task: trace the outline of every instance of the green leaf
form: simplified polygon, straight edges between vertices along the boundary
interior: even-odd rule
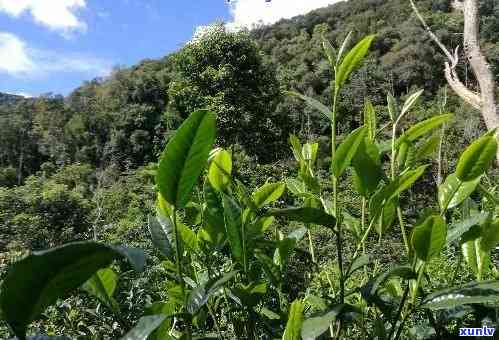
[[[369,210],[371,215],[371,219],[379,217],[382,211],[382,207],[393,198],[397,197],[404,191],[411,187],[422,175],[426,169],[428,165],[424,165],[412,170],[408,170],[404,172],[392,182],[378,190],[372,197],[370,203]]]
[[[398,146],[397,161],[398,164],[401,169],[405,169],[406,167],[405,166],[408,154],[410,153],[412,148],[412,144],[409,141],[405,140]]]
[[[424,91],[425,90],[420,90],[410,95],[405,101],[401,111],[400,116],[404,116],[412,107],[416,102],[419,97],[421,96]]]
[[[297,179],[292,178],[288,178],[285,180],[287,188],[290,192],[297,196],[300,196],[306,194],[306,187],[304,183]]]
[[[354,70],[359,67],[362,61],[366,55],[375,37],[374,35],[369,35],[356,44],[349,52],[342,61],[340,65],[336,68],[335,83],[335,92],[337,93]]]
[[[210,297],[214,294],[226,283],[234,278],[238,271],[231,271],[216,279],[211,280],[204,284],[198,286],[190,292],[188,299],[187,308],[188,312],[193,315],[198,312],[200,308],[204,306],[208,301]]]
[[[334,176],[338,178],[350,164],[352,160],[356,153],[359,146],[363,141],[365,137],[367,131],[365,127],[360,127],[350,133],[340,145],[336,151],[335,156],[332,163],[332,169]]]
[[[487,223],[482,224],[482,233],[480,243],[480,249],[485,252],[489,252],[494,249],[499,241],[499,218],[494,221],[490,221]]]
[[[38,318],[45,308],[54,303],[57,299],[65,296],[79,287],[88,280],[100,269],[108,267],[114,259],[126,258],[139,270],[143,269],[145,258],[143,252],[130,248],[114,247],[94,242],[75,242],[45,251],[37,251],[12,265],[9,270],[3,282],[0,297],[0,308],[3,313],[3,317],[18,337],[24,338],[28,324]]]
[[[224,227],[225,224],[224,219],[224,211],[221,199],[219,195],[210,184],[209,181],[205,181],[203,188],[205,207],[203,216],[206,223],[210,225],[217,233],[225,234]]]
[[[303,340],[313,340],[319,337],[328,330],[333,321],[340,317],[341,313],[352,312],[358,312],[356,308],[350,305],[344,304],[337,304],[327,312],[319,316],[309,318],[303,321],[301,332],[301,336]]]
[[[461,182],[455,174],[450,174],[442,184],[438,188],[438,199],[441,210],[450,209],[455,207],[460,204],[474,192],[479,183],[481,178],[479,177],[476,178],[467,182]]]
[[[486,254],[481,254],[478,244],[480,239],[481,233],[481,228],[477,226],[473,226],[470,230],[463,234],[462,238],[461,249],[465,261],[469,266],[478,278],[481,278],[483,269],[486,264],[487,259],[482,256],[486,256]]]
[[[334,216],[328,214],[321,209],[308,207],[301,207],[299,208],[273,209],[269,210],[269,214],[273,216],[284,217],[293,221],[304,223],[309,223],[326,226],[327,227],[334,227],[336,223]]]
[[[411,237],[411,244],[417,257],[421,260],[427,262],[432,258],[439,254],[445,245],[447,233],[447,229],[444,219],[439,215],[434,215],[426,218],[424,222],[414,228]]]
[[[261,208],[265,205],[271,203],[275,201],[281,197],[285,190],[286,186],[283,182],[278,182],[276,183],[267,183],[262,186],[255,191],[252,196],[253,201],[257,208]]]
[[[387,96],[387,104],[388,112],[391,120],[393,124],[398,117],[398,112],[396,100],[390,93]]]
[[[473,142],[462,154],[458,162],[456,169],[456,175],[459,180],[465,182],[473,180],[485,173],[494,160],[497,149],[497,142],[494,136],[485,135]]]
[[[302,148],[302,155],[304,159],[304,160],[308,162],[310,167],[314,162],[315,162],[318,150],[319,144],[317,143],[305,143]]]
[[[417,275],[410,266],[404,265],[399,265],[391,268],[379,274],[374,278],[369,281],[366,285],[361,288],[362,295],[373,295],[377,292],[381,285],[385,282],[390,278],[395,277],[399,277],[407,280],[414,279],[418,276]]]
[[[268,277],[270,281],[274,286],[279,287],[281,280],[281,274],[279,266],[275,264],[271,258],[265,254],[259,249],[255,249],[255,256],[260,263],[265,273]]]
[[[167,317],[164,315],[154,315],[150,316],[144,316],[140,318],[137,325],[123,337],[122,336],[121,340],[146,340],[150,334],[160,326]]]
[[[163,152],[159,163],[156,181],[162,196],[167,202],[179,208],[184,207],[190,198],[192,190],[205,166],[211,149],[215,140],[216,128],[216,116],[213,112],[206,110],[198,110],[193,113],[184,121],[168,144]]]
[[[328,330],[332,322],[337,318],[339,311],[334,309],[321,316],[314,317],[306,319],[303,323],[301,331],[301,336],[303,340],[314,340],[320,336]]]
[[[332,113],[330,109],[328,107],[317,100],[313,98],[303,95],[297,92],[291,91],[286,91],[287,94],[298,98],[305,102],[306,104],[320,112],[322,115],[330,121],[332,120]]]
[[[301,331],[303,320],[304,303],[298,299],[291,304],[288,316],[288,320],[286,326],[282,339],[285,340],[301,340]]]
[[[442,290],[428,295],[422,302],[421,307],[434,310],[449,309],[458,306],[469,304],[495,304],[499,303],[499,281],[493,280],[494,281],[473,282]]]
[[[354,169],[354,177],[353,177],[355,188],[362,196],[367,198],[370,194],[374,192],[383,177],[383,171],[381,167],[379,150],[375,144],[367,139],[365,139],[359,146],[357,152],[352,160],[352,164]]]
[[[297,238],[289,238],[287,237],[278,241],[278,246],[274,253],[274,263],[279,266],[283,267],[286,265],[289,258],[293,252],[297,243]],[[298,229],[306,232],[306,228],[303,228]]]
[[[155,217],[149,216],[148,221],[148,225],[151,238],[153,244],[160,252],[164,257],[171,258],[173,249],[170,242],[173,238],[173,226],[169,217],[159,214]]]
[[[242,261],[243,252],[243,248],[242,244],[243,242],[241,233],[242,215],[241,209],[235,200],[231,197],[222,193],[222,199],[224,211],[225,224],[226,232],[229,242],[231,249],[232,254],[234,258],[238,261]]]
[[[208,179],[210,183],[213,188],[219,191],[224,191],[230,182],[230,176],[232,172],[232,159],[231,154],[227,151],[223,149],[218,149],[220,150],[216,153],[211,161],[208,172]]]
[[[434,153],[437,149],[439,147],[441,136],[437,133],[432,136],[424,141],[424,142],[419,144],[417,147],[416,156],[416,160],[421,160],[434,154]]]
[[[489,272],[491,263],[491,257],[490,253],[492,249],[494,249],[499,240],[499,220],[492,221],[488,218],[485,222],[478,226],[474,226],[462,236],[461,250],[466,261],[478,278],[480,280]]]
[[[397,212],[398,202],[397,198],[393,198],[384,205],[380,218],[379,223],[375,224],[376,231],[380,236],[384,235],[390,226],[391,227],[396,217]]]
[[[175,340],[169,333],[172,325],[172,317],[175,313],[175,304],[171,301],[167,302],[156,302],[145,309],[144,316],[163,315],[166,317],[159,327],[150,334],[147,340]]]
[[[177,221],[177,225],[179,234],[182,240],[184,245],[192,251],[196,251],[198,248],[198,242],[196,233],[193,231],[183,223],[179,221]]]
[[[114,292],[117,286],[118,276],[113,270],[109,268],[99,270],[88,280],[83,284],[82,288],[84,291],[100,300],[102,303],[115,312],[119,311],[119,307],[113,296]]]
[[[448,232],[447,237],[446,244],[449,244],[453,242],[458,240],[460,237],[474,226],[478,225],[482,225],[489,217],[489,213],[483,212],[476,212],[471,214],[469,217],[450,226]]]
[[[399,277],[406,280],[415,279],[417,275],[410,266],[405,265],[403,266],[396,266],[386,271],[379,274],[374,278],[369,280],[365,285],[360,288],[360,292],[363,299],[367,301],[370,304],[377,306],[381,311],[387,315],[391,314],[396,306],[392,305],[390,301],[388,301],[381,296],[380,297],[380,292],[382,292],[381,285],[393,277]]]
[[[350,31],[345,38],[342,43],[338,52],[336,61],[335,66],[338,66],[340,63],[342,59],[344,53],[351,39],[352,32]]]
[[[453,114],[442,114],[428,119],[420,122],[414,125],[406,131],[405,131],[403,135],[399,137],[396,143],[397,146],[401,144],[404,141],[413,142],[430,132],[439,127],[453,118]]]
[[[291,146],[292,151],[296,161],[300,163],[300,164],[304,161],[302,153],[302,146],[299,140],[295,135],[291,134],[289,138],[289,142]]]
[[[366,99],[364,105],[364,126],[366,126],[367,130],[367,136],[370,141],[374,142],[376,136],[377,128],[376,117],[376,113],[374,107],[369,99]]]
[[[336,63],[335,61],[336,57],[336,52],[329,40],[327,40],[323,35],[322,39],[322,43],[323,49],[327,57],[331,67],[333,69]]]
[[[345,275],[346,277],[350,277],[354,272],[363,267],[371,263],[371,259],[369,255],[361,255],[354,259],[349,267],[348,271]]]

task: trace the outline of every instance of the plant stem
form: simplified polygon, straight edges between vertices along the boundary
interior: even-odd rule
[[[392,324],[392,328],[389,335],[388,339],[391,339],[396,328],[398,319],[399,319],[402,313],[403,309],[405,305],[405,302],[408,296],[410,288],[410,285],[408,281],[405,289],[394,319],[393,318]]]
[[[311,254],[312,260],[313,263],[316,264],[315,250],[314,249],[312,237],[310,230],[310,225],[307,225],[307,231],[309,243],[309,249]]]
[[[397,214],[402,235],[405,249],[406,250],[406,254],[409,255],[410,249],[406,231],[405,226],[405,224],[403,220],[402,210],[401,210],[400,206],[397,206]]]
[[[338,213],[337,180],[336,176],[332,172],[333,200],[333,212],[336,219],[336,223],[335,227],[336,231],[336,243],[338,262],[339,276],[340,290],[339,294],[340,298],[340,303],[344,304],[344,297],[345,293],[344,288],[343,265],[343,254],[341,233],[342,231],[341,225],[338,221]],[[336,152],[336,119],[337,101],[339,89],[335,87],[334,89],[332,108],[331,139],[331,170]],[[341,333],[342,325],[341,319],[337,321],[337,330],[336,337],[339,338]]]
[[[367,201],[365,197],[362,197],[361,214],[361,230],[364,231],[365,227],[365,223],[366,207],[366,203]],[[365,243],[363,241],[361,244],[362,250],[362,254],[365,255],[366,253]],[[367,281],[368,279],[367,266],[365,266],[364,269],[364,277]]]
[[[176,207],[173,208],[172,217],[174,231],[176,250],[176,264],[177,274],[179,281],[181,289],[181,293],[184,299],[184,309],[187,305],[187,300],[188,298],[185,293],[185,282],[183,276],[182,266],[181,261],[181,252],[182,242],[179,234],[177,222],[177,211]],[[188,336],[188,340],[191,338],[191,334],[190,319],[186,324]]]
[[[246,245],[245,226],[246,223],[243,221],[241,224],[242,245],[243,251],[243,264],[244,272],[247,273],[247,262]]]
[[[371,220],[368,227],[358,245],[356,249],[352,258],[356,258],[358,254],[359,251],[361,250],[362,246],[367,238],[368,235],[372,229],[373,226],[376,219],[371,219]]]
[[[344,285],[343,268],[343,260],[342,247],[342,243],[341,228],[338,228],[338,230],[336,234],[336,244],[337,248],[338,264],[339,273],[340,293],[339,291],[340,299],[340,303],[343,304],[344,302],[345,289]]]
[[[334,90],[332,112],[331,133],[331,165],[332,165],[335,157],[336,151],[336,115],[337,101],[338,91]],[[333,197],[333,210],[335,218],[337,213],[337,178],[332,174]]]
[[[395,180],[395,175],[396,171],[395,166],[395,161],[396,151],[395,147],[396,133],[398,122],[401,117],[399,117],[392,127],[391,150],[390,170],[391,172],[391,181]],[[410,250],[406,233],[404,222],[402,216],[402,212],[399,205],[397,208],[397,214],[404,244],[405,249],[408,256]]]

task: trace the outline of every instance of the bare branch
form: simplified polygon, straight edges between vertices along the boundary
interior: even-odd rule
[[[440,48],[442,51],[446,56],[451,64],[457,64],[457,62],[454,57],[440,40],[431,30],[424,19],[420,13],[413,0],[410,0],[411,5],[415,13],[422,25],[429,35]]]
[[[459,78],[456,69],[459,61],[458,48],[454,49],[454,53],[453,55],[432,31],[420,13],[413,0],[409,0],[414,12],[424,28],[432,39],[439,47],[446,56],[448,60],[445,64],[445,77],[451,88],[464,100],[479,111],[481,108],[481,100],[479,95],[473,92],[466,87]]]

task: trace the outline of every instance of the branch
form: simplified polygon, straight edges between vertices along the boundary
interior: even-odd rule
[[[450,86],[464,101],[468,103],[476,109],[481,111],[481,100],[480,95],[468,89],[459,78],[456,69],[459,61],[458,48],[455,49],[454,53],[453,55],[432,31],[420,13],[413,0],[410,0],[411,5],[415,14],[428,34],[446,56],[448,60],[445,64],[445,78]],[[459,1],[455,1],[452,5],[458,6]]]
[[[488,130],[492,130],[499,126],[499,117],[497,113],[496,106],[495,92],[496,86],[492,72],[488,63],[480,47],[479,40],[479,12],[477,0],[464,0],[463,4],[464,24],[464,42],[465,52],[480,88],[481,100],[481,109],[484,120]]]

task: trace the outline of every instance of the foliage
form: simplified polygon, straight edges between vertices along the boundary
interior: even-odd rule
[[[97,338],[280,338],[291,339],[324,337],[393,339],[416,337],[450,338],[462,327],[497,321],[494,309],[497,302],[497,271],[492,252],[499,240],[497,172],[489,168],[498,142],[483,131],[479,117],[453,97],[437,91],[443,82],[441,61],[410,14],[411,10],[399,1],[354,1],[339,4],[250,32],[231,33],[218,26],[162,60],[148,60],[128,69],[116,69],[109,78],[90,81],[65,98],[49,95],[34,99],[10,98],[0,108],[0,270],[2,293],[25,297],[22,310],[2,294],[3,317],[11,328],[0,327],[0,337],[13,336],[11,331]],[[445,1],[421,1],[432,26],[446,43],[457,44],[454,35],[462,24]],[[497,72],[495,6],[490,0],[481,2],[482,27],[493,66]],[[145,273],[133,273],[114,251],[117,244],[143,248],[148,256]],[[86,267],[72,257],[82,243],[110,251],[103,261]],[[40,271],[22,267],[46,253],[50,259],[36,264]],[[24,292],[37,292],[45,281],[42,300]],[[100,240],[109,244],[75,242],[86,239]],[[42,253],[29,251],[63,245]],[[11,284],[21,274],[23,285]],[[70,254],[57,255],[63,249],[71,249]],[[285,147],[288,132],[291,147]]]

